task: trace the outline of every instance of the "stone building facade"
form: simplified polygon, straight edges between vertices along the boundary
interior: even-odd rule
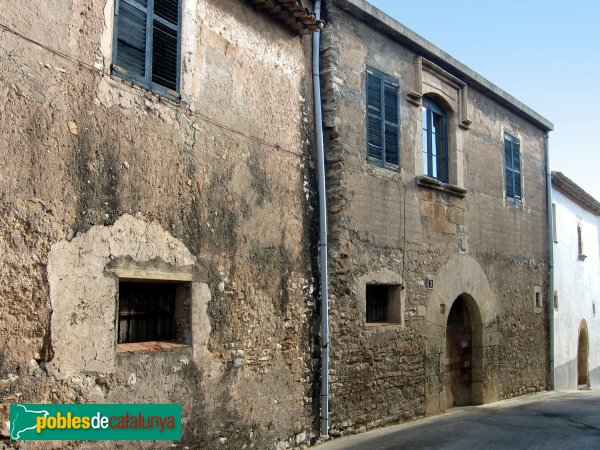
[[[313,395],[314,373],[313,329],[315,252],[310,242],[313,224],[311,174],[312,99],[309,33],[320,25],[300,1],[292,3],[293,15],[281,20],[281,11],[262,11],[249,1],[209,0],[116,1],[57,0],[47,1],[2,2],[0,32],[0,335],[0,399],[4,437],[9,403],[181,403],[183,410],[183,443],[198,448],[284,447],[307,443],[314,427]],[[133,314],[142,313],[158,329],[157,315],[169,316],[162,335],[149,334]],[[136,304],[135,295],[146,292],[154,294],[162,309]],[[175,344],[140,344],[135,341],[155,341],[176,340]]]
[[[554,228],[553,238],[554,284],[554,358],[555,390],[591,389],[600,389],[600,240],[600,203],[588,194],[573,181],[560,172],[552,172],[552,204]]]
[[[486,403],[548,388],[548,245],[545,142],[552,124],[514,98],[363,0],[325,1],[326,28],[322,33],[321,59],[328,196],[331,317],[331,426],[333,434],[354,432],[423,415],[437,413],[455,405]]]
[[[0,413],[5,421],[9,403],[182,403],[183,443],[198,448],[284,448],[306,445],[318,434],[319,360],[318,274],[312,138],[314,133],[309,34],[321,25],[301,1],[217,0],[30,1],[3,5],[0,26],[0,207],[0,313]],[[545,136],[553,124],[363,0],[326,0],[320,53],[324,115],[329,229],[331,338],[331,433],[351,432],[445,410],[453,405],[491,402],[548,387],[547,233]]]

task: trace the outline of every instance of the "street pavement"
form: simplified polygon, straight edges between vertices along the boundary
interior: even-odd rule
[[[404,449],[522,449],[600,449],[600,391],[564,391],[539,393],[485,405],[454,408],[444,414],[355,435],[333,439],[315,447],[315,450],[381,450]]]

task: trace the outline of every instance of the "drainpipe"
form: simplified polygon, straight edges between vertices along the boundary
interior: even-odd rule
[[[550,165],[549,154],[549,134],[547,131],[544,142],[544,147],[546,162],[546,178],[547,200],[548,227],[549,233],[548,237],[549,261],[548,287],[549,293],[549,386],[550,390],[554,390],[555,381],[554,374],[554,284],[554,264],[553,255],[554,235],[553,224],[552,201],[552,185]]]
[[[324,150],[322,120],[322,110],[320,84],[320,31],[315,31],[312,36],[312,63],[315,119],[317,154],[319,208],[320,270],[321,300],[321,340],[322,344],[321,353],[321,405],[320,432],[322,436],[327,436],[329,427],[329,412],[328,408],[329,396],[329,323],[328,304],[327,237],[327,220],[325,178]],[[321,0],[315,0],[315,18],[320,21],[321,5]]]

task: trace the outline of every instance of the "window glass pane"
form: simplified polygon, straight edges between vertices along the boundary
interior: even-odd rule
[[[443,113],[443,110],[432,101],[426,98],[424,101],[424,108],[423,117],[424,122],[423,141],[424,163],[425,173],[444,182],[448,182],[447,168],[446,117]],[[429,164],[425,165],[426,156]],[[427,146],[425,140],[427,137]]]
[[[117,23],[117,38],[116,65],[121,67],[129,72],[129,74],[145,78],[146,27],[146,13],[122,1],[120,7]]]
[[[432,122],[433,126],[432,128],[432,132],[439,135],[443,135],[444,130],[443,125],[444,117],[434,112],[432,112]]]
[[[423,163],[423,170],[426,175],[430,175],[430,172],[428,162],[428,132],[427,125],[428,111],[424,105],[422,108],[422,141]]]
[[[447,182],[446,163],[446,159],[443,151],[440,151],[440,153],[437,158],[437,178],[444,182]],[[441,146],[440,149],[442,148]]]
[[[447,181],[446,179],[445,146],[443,129],[443,124],[438,124],[438,131],[434,137],[435,141],[435,145],[437,160],[437,173],[436,177],[443,181]],[[443,117],[437,116],[441,119]]]

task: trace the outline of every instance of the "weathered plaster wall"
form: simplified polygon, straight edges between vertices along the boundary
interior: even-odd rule
[[[589,382],[591,389],[600,389],[600,217],[584,209],[557,189],[553,189],[552,194],[553,202],[556,206],[556,241],[554,245],[554,286],[559,300],[554,314],[555,389],[578,389],[577,368],[578,341],[580,328],[584,320],[588,335],[588,362]],[[581,219],[584,260],[579,259],[578,238],[577,233],[578,219]]]
[[[480,362],[473,368],[474,380],[483,387],[476,401],[488,402],[547,388],[547,307],[534,309],[534,288],[539,285],[544,293],[547,278],[546,223],[543,140],[544,132],[467,85],[464,113],[451,78],[434,69],[420,73],[418,55],[366,23],[326,2],[327,29],[323,32],[322,71],[326,135],[329,211],[330,217],[332,378],[331,403],[333,433],[344,434],[444,410],[445,405],[445,327],[452,302],[462,293],[471,300],[474,328],[480,338],[476,348]],[[379,167],[366,161],[366,104],[365,81],[367,65],[399,80],[400,165],[397,170]],[[450,111],[450,180],[459,195],[417,184],[417,177],[423,174],[420,106],[415,106],[406,96],[417,87],[425,94],[448,95],[444,100]],[[403,323],[374,326],[366,323],[364,311],[365,284],[369,282],[403,284]],[[520,138],[523,157],[524,200],[518,205],[504,199],[503,162],[504,130]],[[434,289],[426,289],[426,277],[433,277]],[[462,128],[464,114],[473,123]]]
[[[0,252],[0,361],[0,402],[138,402],[149,401],[182,402],[184,411],[184,442],[195,447],[242,448],[245,444],[261,448],[307,443],[313,429],[313,271],[309,232],[313,220],[309,208],[312,182],[309,164],[312,108],[304,93],[310,93],[309,38],[298,37],[240,0],[183,1],[181,103],[172,102],[110,75],[114,1],[71,0],[66,2],[2,4],[2,23],[17,32],[0,31]],[[191,349],[131,355],[115,352],[116,265],[142,270],[189,273],[194,294],[192,327],[196,326]],[[120,229],[128,236],[119,241]]]

